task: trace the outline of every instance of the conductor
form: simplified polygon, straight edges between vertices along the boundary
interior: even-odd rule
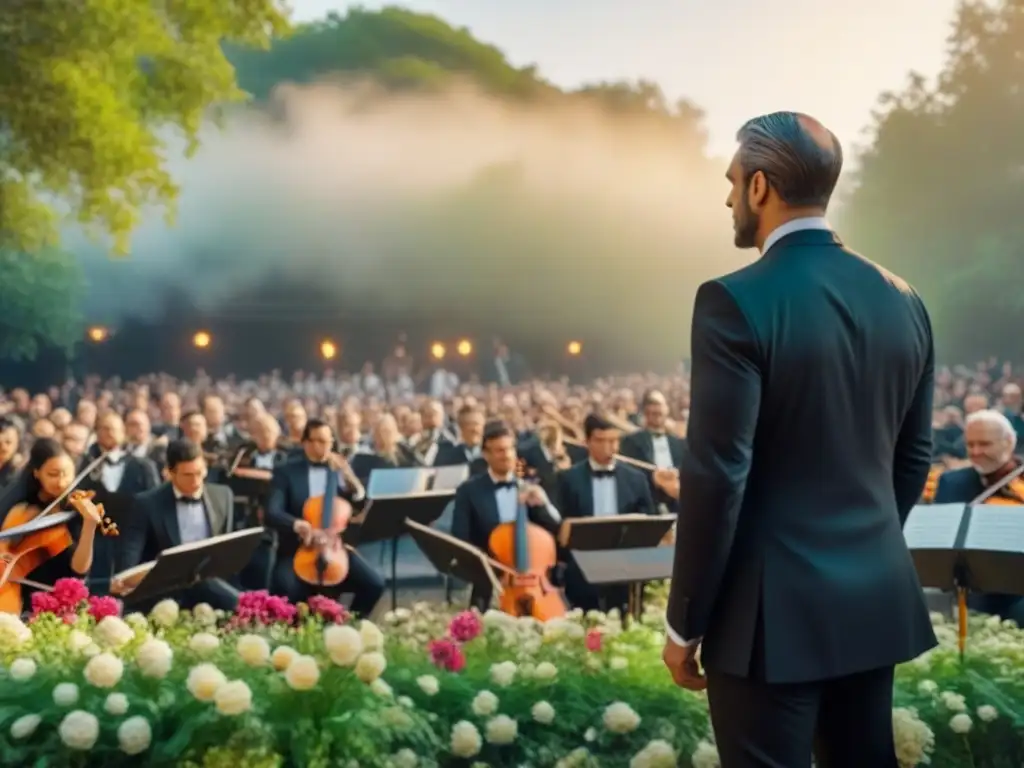
[[[902,533],[902,524],[922,492],[930,466],[934,353],[929,319],[921,300],[906,282],[845,247],[823,218],[843,164],[837,137],[805,114],[779,112],[750,120],[738,133],[739,148],[727,173],[737,247],[758,249],[762,256],[746,268],[703,284],[697,292],[692,323],[692,382],[688,445],[679,470],[680,507],[664,660],[678,685],[707,691],[722,768],[809,768],[814,751],[818,768],[896,768],[891,716],[894,665],[912,659],[936,645],[920,585]],[[700,644],[703,674],[694,657]]]

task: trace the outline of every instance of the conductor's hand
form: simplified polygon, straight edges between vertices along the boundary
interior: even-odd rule
[[[654,484],[661,490],[673,499],[678,499],[680,492],[680,480],[678,470],[671,468],[657,469],[653,475]]]
[[[293,529],[304,546],[309,546],[313,537],[313,527],[309,522],[303,519],[297,519],[293,525]]]
[[[674,682],[679,686],[688,690],[699,691],[706,689],[707,685],[706,679],[700,668],[696,657],[700,646],[699,641],[687,646],[682,646],[676,643],[670,638],[666,638],[665,647],[663,653],[663,660],[672,675]]]

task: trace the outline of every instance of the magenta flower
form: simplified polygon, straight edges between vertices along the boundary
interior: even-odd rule
[[[306,602],[312,614],[319,617],[326,623],[344,623],[350,618],[347,610],[341,603],[326,597],[318,595],[314,595]]]
[[[595,628],[590,630],[587,634],[585,640],[585,645],[588,651],[597,652],[601,650],[602,646],[602,634],[600,630]]]
[[[88,600],[88,612],[97,622],[109,616],[119,616],[121,612],[121,604],[116,598],[108,596],[90,596]]]
[[[448,628],[448,634],[454,640],[460,643],[468,642],[480,635],[483,629],[483,625],[481,620],[477,613],[472,611],[464,611],[452,618]]]
[[[466,660],[461,648],[455,641],[446,638],[432,641],[428,644],[427,649],[433,664],[439,668],[451,672],[460,672],[465,666]]]

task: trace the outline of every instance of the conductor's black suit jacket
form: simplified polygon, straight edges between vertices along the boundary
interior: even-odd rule
[[[832,231],[800,230],[784,236],[752,265],[699,287],[692,326],[692,383],[688,446],[681,463],[680,504],[674,571],[667,620],[674,633],[687,641],[703,637],[702,663],[710,670],[777,683],[820,681],[889,666],[914,658],[936,644],[923,595],[902,531],[902,523],[922,492],[930,467],[934,355],[930,322],[922,301],[906,282],[845,248]]]

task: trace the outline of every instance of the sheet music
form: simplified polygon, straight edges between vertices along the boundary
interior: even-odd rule
[[[904,525],[903,531],[908,549],[950,549],[954,547],[965,509],[965,504],[941,504],[937,505],[918,505],[912,509]]]
[[[1024,553],[1024,507],[1020,506],[994,505],[974,506],[964,546],[968,549],[1004,552]]]

